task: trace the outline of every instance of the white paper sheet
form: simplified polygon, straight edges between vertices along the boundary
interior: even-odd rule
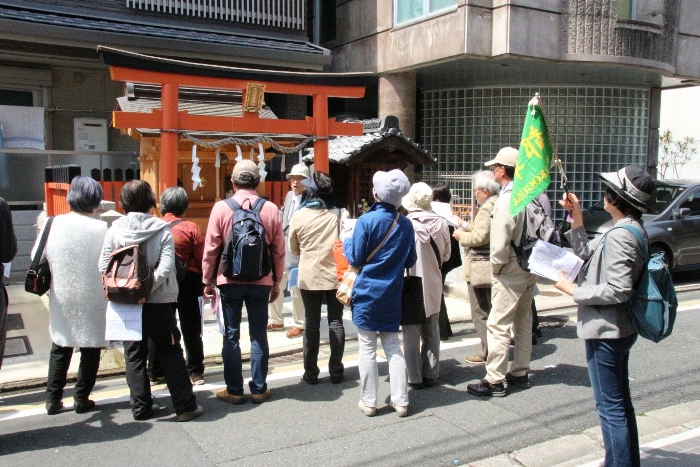
[[[451,226],[455,227],[459,227],[452,217],[453,213],[450,203],[446,203],[433,201],[431,203],[431,207],[434,212],[445,219]]]
[[[559,281],[558,271],[562,271],[569,281],[575,282],[578,273],[584,262],[575,255],[567,250],[545,242],[538,240],[534,247],[529,260],[529,267],[532,273],[548,278],[555,281]]]
[[[110,301],[107,305],[106,316],[106,330],[105,339],[111,341],[140,341],[142,338],[142,311],[143,305],[118,304]]]
[[[214,296],[211,300],[211,311],[215,316],[217,321],[217,325],[219,333],[223,335],[225,334],[225,324],[223,316],[223,311],[220,305],[220,294],[218,288],[214,288]]]
[[[7,263],[3,263],[4,268],[4,272],[3,275],[8,278],[10,277],[11,269],[11,263],[9,262]]]

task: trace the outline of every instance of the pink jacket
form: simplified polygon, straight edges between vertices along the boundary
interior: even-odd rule
[[[217,262],[232,228],[233,212],[226,202],[223,200],[216,203],[212,209],[210,216],[206,234],[202,267],[204,284],[214,283],[212,279],[214,272],[218,270]],[[261,220],[265,229],[265,237],[269,245],[277,280],[280,281],[284,270],[285,244],[281,218],[278,208],[268,200],[263,206],[260,213]],[[250,282],[239,281],[225,277],[217,271],[216,285],[231,283],[241,283],[255,285],[272,285],[274,280],[272,274],[257,281]],[[259,197],[254,190],[240,189],[234,193],[233,199],[241,205],[245,199],[250,199],[252,204]]]

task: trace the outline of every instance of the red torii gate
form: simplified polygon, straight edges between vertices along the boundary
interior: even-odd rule
[[[258,70],[202,64],[145,55],[106,47],[97,46],[105,64],[109,65],[112,79],[118,81],[161,85],[161,110],[154,110],[150,113],[141,113],[117,111],[113,112],[113,126],[120,129],[145,128],[161,129],[161,149],[159,169],[159,192],[177,184],[178,131],[207,131],[229,133],[281,134],[300,134],[319,138],[314,141],[315,169],[329,173],[328,136],[359,136],[363,134],[363,125],[359,123],[342,123],[328,117],[328,97],[359,98],[364,96],[365,88],[374,78],[371,74],[361,73],[336,74],[330,73]],[[242,117],[193,115],[178,109],[178,91],[180,86],[241,91],[244,103],[251,84],[272,93],[312,96],[313,115],[303,120],[279,119],[261,119],[256,111],[247,111],[244,104]]]

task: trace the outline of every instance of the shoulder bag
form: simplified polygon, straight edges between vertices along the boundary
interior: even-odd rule
[[[42,258],[52,222],[55,217],[48,217],[44,226],[39,244],[25,279],[25,291],[40,296],[44,294],[50,289],[51,277],[51,272],[47,258]]]
[[[361,267],[357,268],[350,265],[344,274],[336,294],[336,298],[345,306],[350,306],[352,302],[352,290],[357,276],[361,269]],[[363,266],[368,263],[371,259],[382,247],[385,244],[398,221],[400,214],[398,212],[389,230],[379,245],[372,251],[363,264]]]

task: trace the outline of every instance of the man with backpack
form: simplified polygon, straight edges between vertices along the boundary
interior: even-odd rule
[[[280,293],[279,282],[283,274],[285,254],[284,236],[279,211],[274,204],[259,197],[255,191],[260,181],[260,173],[257,165],[248,159],[236,162],[231,179],[234,191],[233,197],[216,203],[212,209],[205,238],[205,245],[202,268],[205,298],[214,298],[214,288],[218,286],[225,325],[222,354],[226,387],[216,393],[217,399],[234,404],[244,404],[241,352],[239,343],[242,311],[244,303],[246,308],[251,342],[251,379],[249,386],[253,403],[262,403],[271,395],[266,383],[268,368],[269,350],[267,337],[268,303],[274,302]]]
[[[492,267],[492,308],[487,323],[488,356],[486,363],[487,376],[478,383],[468,385],[468,392],[474,395],[488,397],[504,397],[506,393],[505,383],[520,389],[526,389],[530,387],[528,376],[532,345],[531,330],[532,322],[531,305],[536,277],[519,265],[514,246],[519,246],[525,222],[525,212],[521,211],[513,218],[509,209],[512,193],[512,186],[519,150],[507,146],[499,151],[494,159],[484,164],[492,168],[495,182],[501,186],[500,194],[493,211],[490,236],[490,260]],[[515,343],[514,360],[507,374],[511,326],[513,331]]]

